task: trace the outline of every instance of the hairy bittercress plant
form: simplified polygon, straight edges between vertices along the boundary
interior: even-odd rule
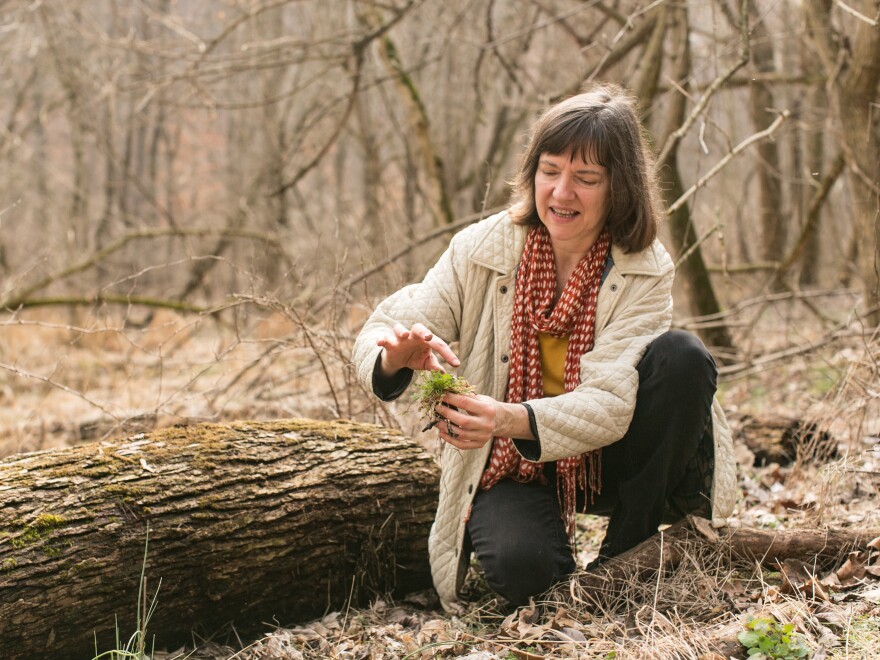
[[[413,397],[423,417],[429,421],[423,432],[431,428],[443,419],[436,411],[436,406],[440,403],[443,396],[448,393],[463,394],[471,394],[476,392],[475,388],[469,384],[467,380],[456,375],[439,371],[424,371],[416,384],[416,390]]]

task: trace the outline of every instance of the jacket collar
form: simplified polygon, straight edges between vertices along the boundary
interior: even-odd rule
[[[473,246],[469,256],[471,261],[503,274],[511,274],[517,269],[529,227],[512,224],[506,211],[493,218],[486,219],[487,223],[494,223]],[[653,276],[659,276],[665,270],[659,257],[657,242],[648,248],[637,253],[625,254],[617,245],[612,245],[611,256],[613,264],[622,275],[635,274]]]

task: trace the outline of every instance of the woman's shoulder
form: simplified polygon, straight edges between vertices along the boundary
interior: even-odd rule
[[[635,253],[626,253],[616,246],[612,246],[612,256],[615,266],[624,274],[636,274],[660,276],[674,270],[674,263],[669,253],[659,239],[655,238],[653,242],[645,249]]]
[[[509,213],[505,210],[474,223],[457,234],[453,239],[453,245],[457,254],[476,264],[505,272],[517,264],[521,253],[528,228],[513,223]]]
[[[516,232],[517,226],[513,224],[508,210],[506,209],[484,218],[479,219],[467,226],[456,234],[453,240],[465,240],[473,244],[474,241],[483,239],[487,237],[498,235],[502,236],[508,234],[512,235]]]

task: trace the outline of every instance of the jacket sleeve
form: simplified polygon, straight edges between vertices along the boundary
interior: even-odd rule
[[[381,302],[363,326],[355,342],[352,359],[360,382],[368,389],[384,400],[392,400],[404,391],[412,377],[412,371],[406,370],[394,381],[392,388],[385,392],[374,379],[375,366],[382,349],[376,344],[380,337],[391,335],[394,324],[398,322],[408,328],[417,323],[421,323],[437,336],[449,343],[458,339],[462,306],[462,279],[467,257],[465,248],[467,229],[454,237],[448,248],[426,275],[422,282],[404,287]]]
[[[616,310],[608,324],[597,336],[593,350],[582,356],[580,367],[581,383],[574,391],[554,397],[529,401],[536,418],[540,448],[539,461],[545,462],[578,455],[615,442],[625,435],[633,415],[639,379],[636,368],[649,344],[670,328],[672,313],[672,286],[674,271],[670,260],[667,267],[661,274],[653,276],[631,275],[626,278],[626,304]]]

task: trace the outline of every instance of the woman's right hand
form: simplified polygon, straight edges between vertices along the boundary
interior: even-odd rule
[[[437,337],[422,324],[416,323],[408,331],[402,324],[398,323],[393,326],[393,336],[380,338],[376,343],[383,348],[380,366],[383,376],[391,377],[404,367],[416,370],[434,370],[445,371],[438,360],[437,354],[454,367],[459,366],[460,361],[445,341]]]

